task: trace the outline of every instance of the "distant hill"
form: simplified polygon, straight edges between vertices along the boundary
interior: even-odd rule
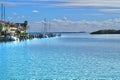
[[[120,34],[120,30],[114,30],[108,29],[110,30],[100,30],[93,32],[89,33],[92,34]]]

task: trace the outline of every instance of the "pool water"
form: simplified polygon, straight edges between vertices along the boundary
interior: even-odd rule
[[[0,80],[45,80],[43,79],[50,80],[120,80],[120,35],[115,34],[113,35],[92,35],[85,33],[63,33],[61,37],[50,38],[36,39],[23,41],[19,42],[19,41],[3,43],[0,43]]]

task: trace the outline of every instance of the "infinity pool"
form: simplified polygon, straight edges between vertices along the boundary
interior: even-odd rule
[[[36,39],[24,41],[19,42],[19,41],[3,43],[0,43],[0,80],[45,80],[43,79],[50,80],[120,80],[120,35],[94,35],[75,33],[63,33],[61,37],[49,38],[40,39]]]

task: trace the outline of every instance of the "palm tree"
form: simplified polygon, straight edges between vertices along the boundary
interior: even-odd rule
[[[23,24],[25,31],[26,33],[28,22],[26,19]]]

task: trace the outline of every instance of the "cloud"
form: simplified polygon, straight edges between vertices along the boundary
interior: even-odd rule
[[[14,17],[8,17],[7,19],[11,21],[13,18]]]
[[[26,17],[24,15],[20,15],[15,18],[19,19],[24,18]]]
[[[14,12],[13,11],[13,15],[18,15],[18,13]]]
[[[70,20],[66,19],[68,20],[62,19],[54,19],[50,22],[49,22],[51,26],[50,31],[57,32],[73,32],[88,31],[88,32],[104,29],[120,29],[119,24],[120,26],[120,18],[117,18],[112,20],[98,21],[83,21],[85,20],[76,21]],[[43,31],[43,21],[39,21],[39,22],[32,23],[31,26],[31,31],[36,31],[40,32]]]
[[[23,16],[22,14],[21,18],[25,18],[24,14]]]
[[[40,5],[45,6],[49,7],[47,6],[58,7],[83,7],[87,6],[91,7],[89,6],[94,7],[111,7],[120,8],[120,4],[119,6],[120,2],[119,0],[33,0],[19,1],[2,1],[4,0],[0,1],[0,3],[4,3],[8,5],[39,5],[42,6]]]
[[[63,7],[79,7],[84,6],[82,7],[86,6],[99,7],[120,7],[119,3],[120,5],[120,1],[118,0],[51,0],[54,1],[59,2],[63,2],[65,3],[53,4],[50,6]]]
[[[15,21],[25,19],[26,17],[22,14],[16,12],[12,12],[11,16],[8,16],[7,18],[8,20],[6,21]]]
[[[3,0],[5,1],[0,1],[0,4],[4,4],[8,6],[12,6],[25,5],[33,5],[40,4],[34,1],[29,1],[31,0],[27,1],[29,0],[23,1],[7,1]]]
[[[101,12],[110,13],[120,13],[120,9],[97,9]]]
[[[36,10],[31,11],[34,13],[38,13],[40,11]]]
[[[4,1],[0,1],[0,4],[3,4],[11,6],[14,6],[17,5],[13,2],[6,1],[8,2]]]

